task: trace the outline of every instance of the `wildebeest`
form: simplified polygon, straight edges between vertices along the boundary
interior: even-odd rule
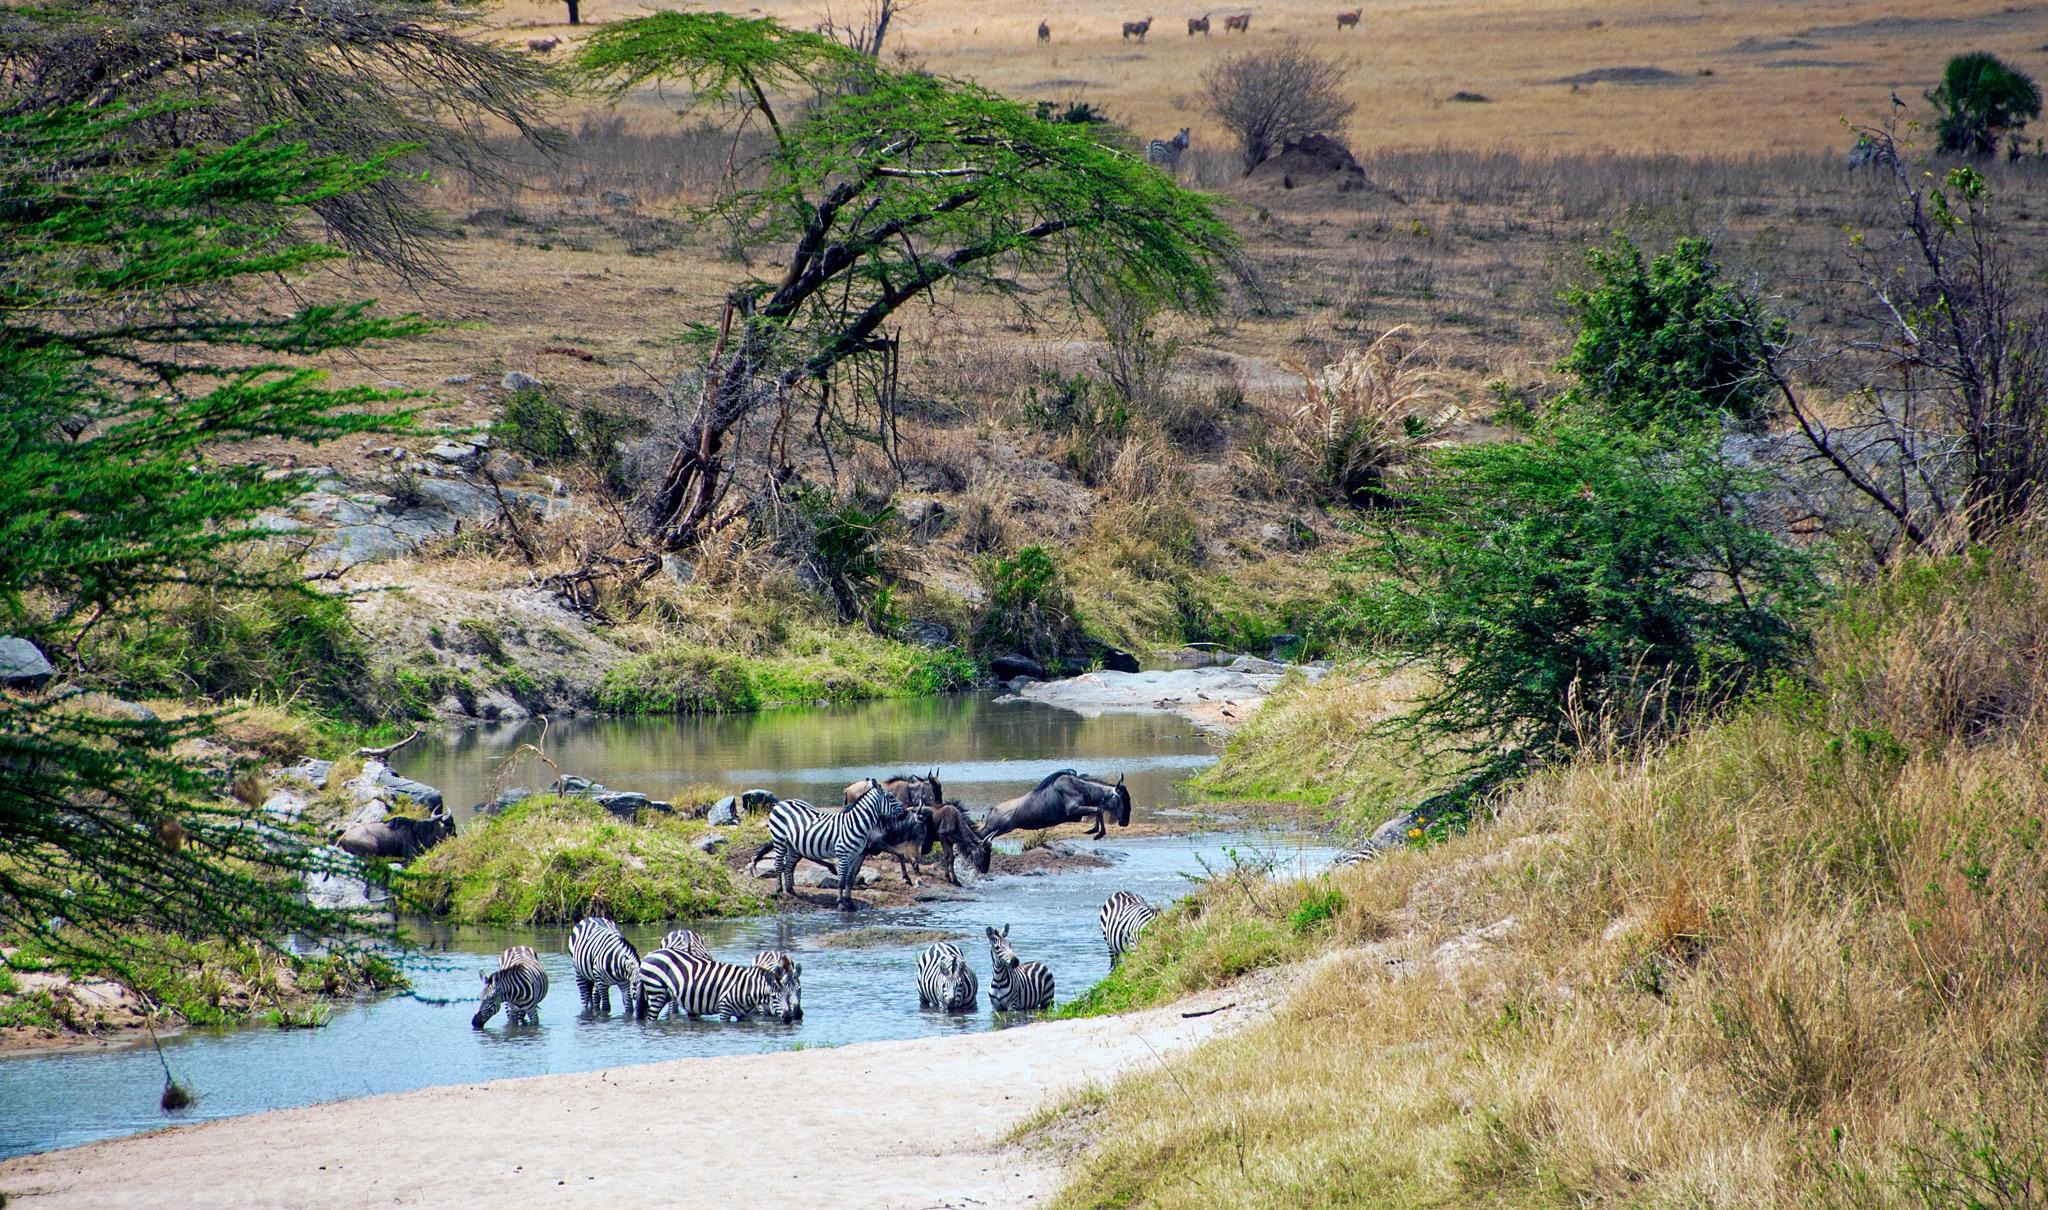
[[[1134,36],[1143,43],[1153,21],[1153,17],[1149,16],[1141,21],[1127,21],[1122,24],[1122,37],[1126,40]]]
[[[978,830],[985,841],[1018,829],[1044,829],[1093,817],[1093,827],[1087,834],[1098,839],[1106,835],[1106,821],[1113,816],[1118,827],[1128,826],[1132,802],[1122,775],[1114,786],[1067,769],[1050,774],[1026,794],[994,806],[981,820]]]
[[[879,784],[905,806],[935,808],[945,801],[937,769],[933,768],[924,776],[900,776],[879,780]],[[863,778],[848,785],[843,792],[843,805],[852,805],[878,781],[873,778]]]
[[[1337,28],[1356,27],[1360,24],[1362,10],[1352,10],[1338,13],[1336,18]]]
[[[1188,18],[1187,23],[1187,32],[1190,37],[1198,32],[1207,37],[1211,31],[1210,15],[1206,14],[1199,18]]]
[[[529,39],[527,44],[530,51],[540,54],[547,54],[560,45],[561,39],[555,35],[550,37]]]
[[[1042,20],[1038,25],[1037,34],[1038,41],[1042,43],[1049,42],[1051,38],[1051,31],[1048,23]]]
[[[1227,17],[1225,21],[1226,32],[1248,32],[1251,16],[1250,12]]]
[[[975,872],[986,875],[989,871],[992,847],[975,826],[958,801],[948,801],[933,811],[933,837],[941,847],[943,872],[948,881],[955,886],[960,885],[954,867],[956,846],[966,853]]]
[[[423,852],[456,835],[456,825],[444,808],[435,810],[427,819],[397,818],[354,824],[342,831],[334,843],[344,851],[360,859],[410,860]]]
[[[943,803],[943,789],[935,767],[922,777],[898,777],[880,780],[862,779],[846,787],[842,798],[849,807],[878,783],[905,806],[910,819],[889,825],[886,838],[869,852],[885,851],[896,857],[905,884],[917,886],[916,874],[921,872],[921,858],[939,839],[934,813]]]

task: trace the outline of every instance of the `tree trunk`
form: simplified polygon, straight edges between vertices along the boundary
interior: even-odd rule
[[[573,26],[580,24],[580,0],[566,0],[568,13],[568,23]]]

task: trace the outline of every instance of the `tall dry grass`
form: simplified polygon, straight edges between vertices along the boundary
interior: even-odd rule
[[[2027,543],[1973,561],[1916,564],[1850,601],[1820,639],[1816,675],[1647,754],[1592,756],[1534,779],[1508,798],[1494,823],[1454,842],[1333,875],[1339,890],[1383,904],[1405,939],[1333,955],[1275,1018],[1160,1070],[1134,1075],[1081,1109],[1098,1144],[1082,1156],[1064,1205],[1279,1205],[2038,1206],[2048,1186],[2048,723],[2023,708],[2048,690],[2040,661],[2048,559]]]

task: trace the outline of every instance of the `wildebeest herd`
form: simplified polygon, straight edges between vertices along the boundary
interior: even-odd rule
[[[1121,23],[1121,39],[1127,41],[1134,38],[1143,43],[1153,23],[1153,18],[1148,16],[1140,20],[1126,20]],[[1253,14],[1249,10],[1225,16],[1224,25],[1226,32],[1249,33]],[[1191,37],[1198,33],[1206,37],[1211,33],[1211,14],[1206,12],[1199,17],[1189,17],[1186,22],[1187,34]],[[1336,27],[1340,29],[1360,27],[1363,9],[1353,9],[1336,13]],[[1041,20],[1037,28],[1037,41],[1047,43],[1053,39],[1053,31],[1048,21]]]
[[[828,811],[798,799],[777,800],[769,810],[770,841],[755,856],[774,854],[780,888],[793,891],[793,872],[802,859],[817,862],[838,876],[838,906],[852,907],[850,892],[865,857],[882,852],[897,857],[904,880],[914,886],[920,860],[934,847],[943,846],[944,874],[954,882],[955,847],[981,873],[988,872],[992,839],[1008,832],[1090,820],[1092,838],[1105,836],[1108,822],[1128,826],[1132,800],[1122,778],[1109,784],[1068,769],[1049,774],[1027,793],[994,806],[977,825],[955,801],[946,801],[936,769],[922,777],[868,778],[846,787],[844,807]],[[592,915],[576,922],[567,944],[581,1003],[586,1012],[609,1014],[612,988],[619,989],[627,1017],[653,1021],[667,1015],[790,1022],[802,1019],[801,965],[783,950],[763,950],[746,963],[722,962],[692,929],[671,930],[656,949],[642,956],[611,919]],[[548,992],[548,977],[533,947],[521,945],[504,950],[498,970],[480,972],[483,993],[471,1025],[482,1029],[502,1008],[511,1024],[539,1024],[538,1007]],[[986,929],[990,954],[989,1003],[998,1012],[1036,1012],[1052,1007],[1054,975],[1044,963],[1020,959],[1006,925]],[[948,1012],[972,1011],[979,995],[979,981],[959,946],[941,941],[920,952],[910,973],[921,1007]],[[1130,891],[1117,891],[1101,906],[1099,925],[1113,969],[1157,913],[1151,905]]]

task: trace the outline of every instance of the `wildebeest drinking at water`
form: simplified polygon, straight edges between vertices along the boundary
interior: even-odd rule
[[[1087,835],[1098,839],[1106,835],[1106,822],[1113,817],[1117,826],[1128,827],[1132,801],[1122,775],[1114,785],[1082,775],[1070,768],[1050,774],[1026,794],[993,806],[978,826],[984,842],[1011,831],[1043,829],[1093,818],[1093,826]]]

